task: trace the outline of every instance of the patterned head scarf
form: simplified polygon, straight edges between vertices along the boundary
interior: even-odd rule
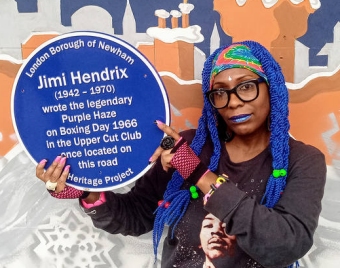
[[[223,50],[218,54],[216,56],[213,60],[212,65],[213,66],[210,77],[210,88],[212,88],[215,76],[219,73],[227,69],[234,68],[242,68],[247,69],[251,71],[261,77],[265,79],[268,84],[268,80],[263,70],[262,65],[258,59],[253,55],[250,49],[246,45],[240,44],[233,44]]]

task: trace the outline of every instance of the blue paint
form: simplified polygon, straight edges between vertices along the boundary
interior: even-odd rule
[[[231,37],[230,37],[224,33],[220,25],[220,17],[218,13],[213,10],[213,0],[207,1],[192,0],[191,2],[196,8],[190,13],[190,25],[198,25],[202,28],[201,32],[205,39],[203,42],[194,44],[199,48],[208,56],[210,53],[210,39],[215,23],[221,39],[221,44],[227,44],[231,43]],[[122,23],[127,3],[127,1],[89,0],[77,0],[71,1],[65,0],[61,0],[61,23],[65,26],[71,26],[71,17],[76,11],[85,6],[92,5],[100,7],[106,10],[112,17],[112,26],[115,30],[115,34],[121,35],[123,32]],[[139,33],[145,33],[148,28],[157,26],[157,18],[154,14],[156,9],[164,9],[169,12],[172,10],[178,10],[178,5],[184,1],[148,0],[130,0],[130,5],[133,12],[136,23],[136,31]],[[167,27],[171,27],[169,18]]]
[[[102,8],[106,10],[112,17],[112,26],[115,30],[115,34],[123,34],[122,25],[123,17],[125,12],[127,1],[125,0],[114,1],[106,0],[71,0],[73,1],[65,0],[60,0],[61,10],[61,21],[62,25],[67,26],[71,26],[71,16],[78,10],[83,7],[90,5],[97,6]]]
[[[309,16],[307,34],[297,39],[310,49],[310,66],[326,66],[328,61],[328,56],[317,56],[317,54],[326,43],[333,43],[333,28],[340,19],[340,2],[329,0],[321,0],[321,7]],[[190,15],[190,25],[198,25],[202,28],[201,32],[206,40],[195,45],[203,51],[206,55],[210,55],[210,39],[214,24],[216,23],[218,32],[221,39],[221,45],[231,43],[231,37],[225,34],[220,25],[220,17],[218,13],[213,10],[213,0],[206,1],[194,0],[189,1],[196,7]],[[101,7],[111,14],[112,18],[112,26],[115,30],[115,33],[119,35],[123,34],[122,23],[127,2],[126,0],[122,1],[98,0],[75,0],[71,1],[65,0],[60,0],[61,14],[61,24],[65,26],[71,26],[71,17],[76,11],[85,6],[92,5]],[[136,28],[138,33],[145,33],[147,28],[157,26],[157,19],[154,14],[155,9],[164,9],[168,11],[174,9],[178,10],[178,5],[183,1],[153,0],[130,0],[130,4],[136,21]],[[37,12],[37,0],[16,0],[19,13],[32,12]]]
[[[15,0],[17,3],[17,8],[19,13],[34,13],[38,11],[37,0]]]
[[[310,52],[309,58],[310,62],[310,66],[327,66],[328,62],[328,56],[317,56],[317,54],[322,48],[326,43],[333,43],[334,32],[333,34],[334,27],[340,20],[340,2],[331,0],[321,0],[321,7],[309,16],[307,33],[303,36],[297,39],[305,45],[310,48]]]

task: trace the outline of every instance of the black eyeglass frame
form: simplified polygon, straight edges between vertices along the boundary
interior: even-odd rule
[[[233,92],[241,101],[245,102],[249,102],[253,101],[258,97],[259,93],[259,84],[267,81],[262,77],[258,77],[260,78],[244,81],[240,83],[233,88],[231,89],[227,89],[223,88],[213,89],[205,93],[205,94],[209,101],[212,106],[217,109],[222,109],[228,106],[230,100],[230,96]],[[256,86],[257,93],[255,97],[253,99],[249,100],[243,100],[238,94],[236,90],[238,88],[244,84],[249,83],[249,82],[253,82]],[[210,97],[214,92],[225,92],[227,95],[228,96],[228,100],[226,104],[222,107],[217,108],[214,104]]]

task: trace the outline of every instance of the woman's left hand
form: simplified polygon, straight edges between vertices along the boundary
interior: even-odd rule
[[[173,146],[168,149],[164,149],[164,145],[163,147],[160,145],[154,152],[150,159],[148,160],[151,162],[155,162],[160,156],[161,158],[161,163],[164,170],[167,171],[171,168],[173,167],[171,163],[174,153],[171,153]],[[181,136],[173,129],[160,121],[156,120],[155,122],[158,128],[164,132],[166,134],[174,139],[174,146],[181,138]]]
[[[210,185],[216,181],[217,177],[214,173],[210,171],[207,165],[203,163],[193,150],[189,145],[185,138],[180,136],[177,132],[170,127],[163,123],[157,120],[156,123],[159,129],[161,130],[169,136],[173,138],[174,142],[171,146],[166,147],[167,144],[162,144],[156,149],[154,153],[149,160],[150,162],[154,162],[160,157],[161,163],[164,170],[167,171],[171,168],[175,168],[183,178],[188,182],[199,187],[202,192],[206,194],[210,191]],[[205,177],[205,180],[201,180],[202,177]]]

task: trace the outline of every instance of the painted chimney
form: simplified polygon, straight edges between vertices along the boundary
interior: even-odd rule
[[[182,16],[182,28],[186,28],[190,26],[189,20],[189,16],[190,12],[194,9],[194,5],[187,3],[187,0],[184,0],[183,3],[179,4],[179,8],[183,15]]]
[[[171,17],[172,16],[171,20],[171,24],[173,29],[176,28],[178,28],[178,18],[181,17],[182,14],[178,11],[176,10],[172,10],[170,13]]]
[[[170,16],[169,12],[165,11],[167,10],[161,9],[160,10],[156,10],[155,12],[155,16],[159,17],[158,18],[158,27],[161,28],[166,28],[166,19]]]

